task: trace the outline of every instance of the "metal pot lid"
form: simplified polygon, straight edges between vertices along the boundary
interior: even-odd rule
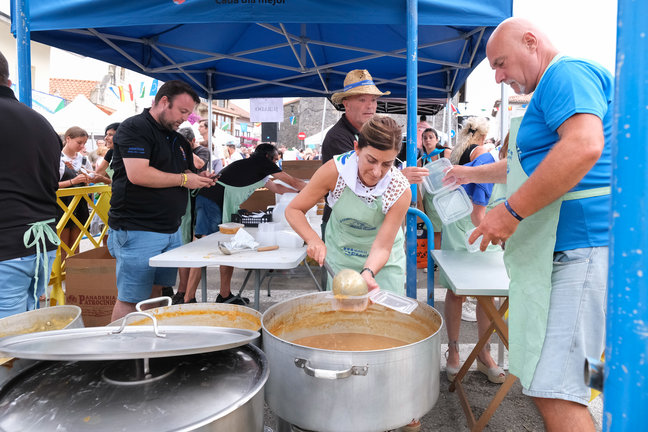
[[[7,384],[0,393],[0,430],[25,432],[62,431],[112,432],[137,430],[148,431],[186,431],[207,428],[209,423],[222,419],[242,407],[262,391],[270,372],[265,355],[252,345],[211,353],[155,359],[151,359],[150,364],[153,374],[160,370],[168,372],[156,378],[133,383],[112,381],[106,378],[110,371],[125,369],[144,360],[133,360],[62,362],[40,362]],[[241,430],[230,424],[209,430]]]
[[[244,345],[259,337],[259,333],[252,330],[206,326],[158,326],[156,318],[143,312],[133,312],[126,317],[143,316],[149,317],[153,322],[153,326],[126,326],[127,320],[123,321],[122,326],[118,329],[111,327],[98,327],[71,329],[29,334],[9,337],[0,340],[0,356],[42,360],[110,360],[164,357],[195,354],[223,350]]]

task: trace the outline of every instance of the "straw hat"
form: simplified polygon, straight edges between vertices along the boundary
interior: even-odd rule
[[[376,87],[371,76],[367,70],[361,70],[357,69],[349,72],[346,76],[344,82],[344,91],[333,94],[331,98],[332,102],[337,104],[341,103],[344,98],[355,95],[366,94],[380,96],[385,95],[389,95],[391,91],[382,92]]]

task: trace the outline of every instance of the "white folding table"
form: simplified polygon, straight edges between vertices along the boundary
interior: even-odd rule
[[[153,257],[149,261],[149,265],[153,267],[169,267],[202,268],[201,289],[203,303],[207,298],[206,267],[224,265],[242,269],[247,269],[254,272],[255,278],[255,293],[254,306],[258,311],[262,278],[262,270],[282,270],[296,268],[306,258],[306,246],[295,248],[289,248],[281,247],[277,250],[260,252],[253,251],[241,252],[231,255],[224,255],[218,248],[218,241],[230,241],[233,236],[218,232]],[[258,228],[246,227],[245,230],[255,237]],[[307,264],[305,263],[306,268],[315,282],[318,283]]]
[[[506,379],[487,408],[479,418],[475,418],[462,385],[462,380],[479,353],[495,331],[504,345],[508,350],[508,328],[503,318],[508,308],[508,293],[509,279],[504,266],[503,257],[503,252],[483,252],[471,253],[466,251],[433,250],[432,255],[439,268],[445,275],[451,290],[458,296],[475,296],[491,321],[489,328],[480,338],[472,351],[460,369],[454,381],[448,389],[452,392],[456,389],[462,406],[467,418],[468,426],[471,431],[480,431],[485,427],[499,405],[517,378],[509,373]],[[506,298],[498,309],[493,305],[493,297],[501,297]]]

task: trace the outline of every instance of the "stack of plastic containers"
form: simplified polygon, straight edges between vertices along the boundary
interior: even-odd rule
[[[433,204],[438,213],[443,224],[446,225],[456,221],[472,213],[473,208],[472,204],[464,189],[453,182],[444,185],[443,180],[446,174],[453,166],[447,158],[440,158],[424,166],[429,171],[429,175],[423,180],[423,186],[428,193],[435,195],[433,199]]]

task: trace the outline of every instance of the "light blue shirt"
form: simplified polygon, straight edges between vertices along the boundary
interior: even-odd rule
[[[613,118],[613,107],[614,81],[612,75],[600,65],[590,61],[563,56],[546,70],[532,97],[518,132],[517,143],[521,165],[527,175],[531,174],[559,139],[557,129],[570,117],[579,113],[594,114],[602,120],[605,140],[605,145],[600,159],[573,190],[583,190],[611,185],[611,145]],[[555,250],[561,251],[584,247],[607,246],[609,241],[610,195],[577,200],[563,201],[561,208]]]

